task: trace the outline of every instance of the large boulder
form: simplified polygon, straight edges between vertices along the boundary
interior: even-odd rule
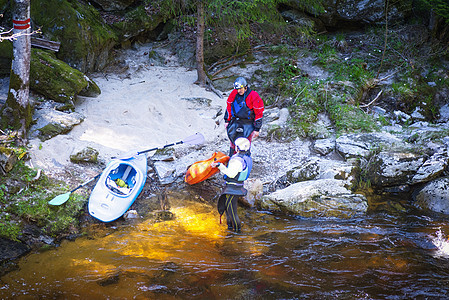
[[[30,137],[37,137],[43,141],[47,140],[51,138],[60,134],[64,134],[70,131],[75,126],[79,124],[84,120],[84,116],[76,112],[71,113],[67,113],[61,112],[51,108],[43,108],[36,111],[33,117],[36,121],[36,124],[32,125],[30,129]]]
[[[449,196],[448,192],[449,188],[449,177],[442,177],[426,184],[417,194],[415,198],[415,204],[418,208],[432,211],[449,215]]]
[[[427,182],[440,176],[448,166],[449,160],[447,152],[437,153],[429,157],[427,155],[408,152],[401,152],[383,151],[371,158],[366,169],[366,177],[373,187],[378,188],[383,187],[404,185],[403,184],[413,185],[424,182]]]
[[[327,27],[333,27],[342,26],[346,24],[351,25],[357,25],[361,26],[368,25],[375,25],[384,24],[385,20],[385,12],[384,14],[385,5],[383,0],[365,1],[367,0],[345,0],[341,1],[337,0],[326,0],[322,2],[324,10],[322,11],[318,11],[315,6],[304,7],[304,1],[296,0],[290,0],[285,3],[292,8],[314,15]],[[388,22],[391,23],[403,22],[412,11],[412,0],[406,0],[390,3],[388,13]],[[317,2],[311,2],[315,4]]]
[[[31,250],[30,247],[25,244],[18,241],[14,241],[0,237],[0,265],[1,265],[5,262],[16,259],[22,256],[27,253]],[[0,276],[3,275],[0,272]]]
[[[345,159],[356,158],[366,158],[373,154],[376,150],[385,147],[389,149],[396,148],[403,148],[407,145],[402,140],[389,133],[384,133],[376,132],[378,133],[357,134],[353,134],[345,135],[341,136],[336,139],[336,149],[339,154]]]
[[[142,35],[142,36],[146,35],[148,38],[157,39],[158,35],[156,36],[152,35],[152,31],[156,29],[159,25],[163,26],[164,17],[163,17],[162,13],[153,14],[153,12],[148,10],[144,3],[138,6],[127,12],[116,22],[112,22],[111,25],[118,37],[119,41],[123,42],[137,36]]]
[[[107,64],[109,56],[109,52],[117,43],[117,36],[113,29],[107,24],[103,20],[100,14],[93,6],[81,1],[53,0],[36,0],[31,2],[31,16],[35,25],[40,28],[46,38],[60,42],[61,44],[57,57],[83,73],[87,73],[103,69]]]
[[[426,159],[426,157],[420,154],[416,154],[407,152],[399,152],[383,151],[371,158],[366,169],[366,177],[373,187],[380,188],[380,187],[393,186],[409,183],[418,170],[423,164]]]
[[[367,211],[368,206],[366,198],[362,195],[353,193],[344,186],[348,183],[344,180],[326,179],[320,179],[318,180],[305,181],[293,184],[286,188],[264,196],[257,204],[263,209],[284,212],[305,217],[336,217],[347,218],[353,216],[358,213],[363,213]]]
[[[135,0],[94,0],[91,2],[93,2],[99,5],[103,10],[108,11],[124,10],[135,2],[137,1]]]
[[[32,49],[31,65],[30,72],[30,85],[31,89],[41,94],[54,101],[67,104],[67,108],[73,108],[76,95],[89,96],[98,96],[101,92],[97,84],[80,71],[71,67],[65,63],[57,59],[54,55],[43,50],[36,49]]]
[[[411,184],[414,184],[423,182],[427,182],[440,176],[445,170],[448,166],[449,162],[449,152],[443,152],[441,153],[435,153],[421,165],[414,175],[411,180]]]

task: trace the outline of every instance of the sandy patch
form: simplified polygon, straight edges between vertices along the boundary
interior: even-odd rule
[[[84,115],[86,119],[67,134],[58,136],[43,142],[38,139],[30,140],[31,163],[34,167],[43,169],[49,174],[57,174],[74,165],[70,161],[70,155],[88,146],[98,150],[102,161],[107,162],[113,157],[127,152],[148,149],[179,141],[198,132],[203,133],[207,144],[222,145],[223,150],[227,148],[226,134],[222,123],[223,115],[218,116],[225,106],[226,97],[222,98],[212,92],[193,84],[197,78],[196,70],[191,70],[178,66],[174,57],[168,57],[166,66],[152,66],[144,54],[147,47],[143,46],[139,49],[127,51],[123,53],[129,67],[127,74],[95,74],[91,77],[98,85],[102,92],[97,98],[79,97],[75,111]],[[182,144],[178,147],[188,147]],[[199,98],[203,101],[194,101]],[[215,124],[220,120],[220,125]]]

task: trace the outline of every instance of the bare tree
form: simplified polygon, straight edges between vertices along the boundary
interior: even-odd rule
[[[196,52],[197,74],[198,78],[196,82],[201,86],[205,88],[206,82],[206,73],[204,67],[204,41],[205,21],[204,0],[197,0],[197,31],[196,38],[197,38],[196,45]]]

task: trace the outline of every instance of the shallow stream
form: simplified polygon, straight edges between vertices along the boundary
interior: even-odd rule
[[[91,234],[73,241],[64,241],[60,247],[40,253],[29,254],[20,261],[19,269],[0,278],[0,299],[290,299],[294,298],[309,299],[440,299],[449,297],[449,244],[446,236],[449,231],[449,220],[436,216],[422,216],[422,212],[392,213],[382,211],[370,212],[364,216],[350,220],[293,218],[252,210],[241,209],[239,213],[244,223],[242,233],[236,234],[227,231],[225,224],[220,224],[218,214],[213,206],[193,201],[171,206],[174,220],[159,222],[145,220],[124,226],[107,225],[103,231],[93,230]]]

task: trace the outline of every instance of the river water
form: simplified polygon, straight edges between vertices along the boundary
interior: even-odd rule
[[[225,224],[220,224],[218,214],[211,204],[186,201],[176,206],[172,204],[171,211],[176,218],[162,222],[146,220],[124,226],[107,225],[102,231],[96,230],[74,241],[64,241],[60,247],[40,253],[29,254],[20,261],[18,270],[6,274],[0,281],[0,299],[296,299],[447,299],[449,295],[449,245],[446,235],[449,231],[449,221],[443,217],[426,215],[412,210],[396,213],[378,209],[360,217],[348,220],[334,219],[310,219],[287,217],[254,210],[240,209],[239,213],[244,223],[242,233],[236,234],[227,231]]]

